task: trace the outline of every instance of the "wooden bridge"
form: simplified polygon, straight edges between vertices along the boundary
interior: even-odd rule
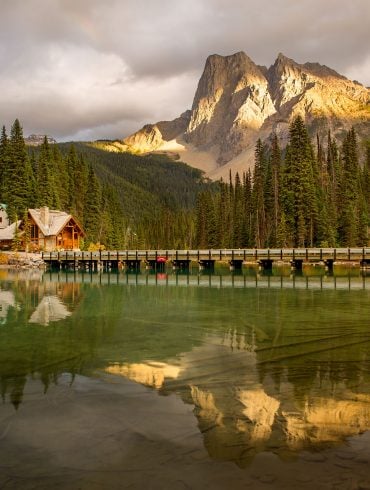
[[[270,269],[275,265],[289,265],[297,269],[301,269],[307,264],[322,265],[332,269],[335,264],[349,264],[362,267],[370,267],[370,246],[361,248],[310,248],[258,249],[213,249],[191,250],[142,250],[100,251],[93,252],[83,251],[71,251],[43,252],[42,257],[45,263],[53,268],[64,269],[87,269],[94,270],[103,269],[108,270],[123,267],[132,270],[139,270],[143,263],[148,268],[164,270],[167,264],[171,264],[174,269],[187,270],[192,263],[197,263],[200,268],[213,269],[216,262],[228,263],[231,269],[240,270],[244,264],[257,265],[265,269]]]

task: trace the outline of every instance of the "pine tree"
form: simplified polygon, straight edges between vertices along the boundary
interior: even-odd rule
[[[217,221],[216,222],[216,230],[218,246],[221,248],[226,248],[227,246],[228,226],[227,217],[229,214],[228,203],[228,192],[227,185],[221,180],[219,186],[219,191],[215,197],[215,205]]]
[[[233,201],[233,248],[241,248],[243,240],[243,192],[241,183],[238,171],[235,176],[235,180]]]
[[[84,201],[87,190],[88,178],[88,168],[85,160],[82,155],[78,155],[74,145],[71,145],[69,151],[67,158],[67,165],[66,165],[69,176],[69,206],[71,213],[77,216],[83,222],[83,213]]]
[[[268,246],[276,246],[277,238],[277,234],[280,218],[281,182],[282,175],[281,152],[278,141],[277,135],[275,134],[272,141],[271,151],[268,162],[268,166],[265,189],[265,203],[267,218],[268,236]]]
[[[366,141],[365,152],[365,158],[362,175],[362,188],[367,210],[370,215],[370,141]]]
[[[213,248],[218,246],[217,237],[217,226],[215,216],[215,208],[213,199],[211,193],[207,191],[204,191],[199,194],[196,207],[196,243],[199,248]]]
[[[317,240],[318,215],[317,188],[315,177],[317,174],[317,167],[312,147],[308,135],[307,130],[301,117],[297,116],[292,123],[290,127],[290,133],[289,146],[287,147],[284,168],[282,199],[289,234],[291,233],[293,238],[291,244],[297,246],[313,246]]]
[[[89,190],[87,193],[84,208],[84,226],[87,237],[87,239],[93,242],[98,242],[99,238],[102,215],[102,193],[101,186],[95,174],[91,165],[89,167],[88,181],[89,183]]]
[[[9,165],[6,174],[6,182],[5,199],[8,205],[8,214],[13,222],[17,215],[22,215],[24,209],[28,207],[29,202],[33,200],[34,194],[34,179],[23,137],[23,130],[17,118],[12,126],[9,144]]]
[[[249,169],[248,172],[244,174],[243,179],[243,228],[242,232],[243,238],[242,244],[243,248],[253,246],[253,229],[252,231],[253,223],[253,216],[252,193],[252,179],[251,172]]]
[[[346,246],[354,246],[359,244],[362,233],[360,229],[363,224],[361,217],[360,194],[361,194],[360,181],[360,171],[358,155],[357,140],[353,127],[347,134],[343,142],[342,148],[343,170],[343,178],[340,185],[341,202],[340,213],[340,221],[339,232],[340,242]]]
[[[56,181],[56,173],[49,144],[46,135],[41,146],[38,161],[37,187],[38,189],[38,206],[47,206],[54,209],[60,209],[60,204]]]
[[[255,165],[253,179],[252,202],[253,202],[254,244],[258,249],[265,245],[267,233],[266,224],[265,201],[264,197],[265,181],[266,157],[265,149],[260,138],[257,142],[255,152]]]
[[[60,209],[65,210],[69,210],[69,177],[66,165],[66,159],[64,159],[57,145],[53,144],[50,150],[51,152],[51,158],[53,166],[54,178],[54,183],[56,190],[57,198],[59,202]]]
[[[7,135],[5,126],[2,127],[0,142],[0,202],[5,202],[5,197],[8,186],[8,179],[10,179],[9,164],[9,141]]]
[[[27,251],[28,253],[31,240],[31,230],[30,223],[28,215],[28,211],[26,208],[23,214],[22,223],[23,235],[22,237],[24,246],[26,253]]]

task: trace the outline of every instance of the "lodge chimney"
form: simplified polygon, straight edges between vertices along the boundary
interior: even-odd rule
[[[45,207],[40,208],[40,217],[41,221],[45,226],[49,226],[49,209],[47,206],[43,206]]]

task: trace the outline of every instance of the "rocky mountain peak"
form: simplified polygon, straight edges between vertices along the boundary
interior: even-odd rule
[[[187,142],[206,149],[214,144],[215,139],[220,142],[218,162],[223,163],[229,160],[233,153],[238,151],[247,144],[246,139],[250,138],[247,129],[254,131],[259,129],[266,117],[275,111],[268,90],[268,81],[260,68],[242,51],[229,56],[212,55],[208,58],[194,98],[191,117],[185,136]]]
[[[228,88],[235,90],[239,88],[243,85],[246,85],[255,78],[265,78],[258,66],[243,52],[241,51],[228,56],[223,56],[215,54],[208,57],[206,61],[204,70],[199,82],[193,103],[193,109],[196,108],[201,98],[216,94],[218,90]]]
[[[25,143],[26,145],[31,146],[39,146],[43,144],[46,135],[32,134],[25,138],[24,137]],[[47,140],[49,144],[53,144],[57,143],[55,139],[54,138],[50,136],[46,136]]]
[[[280,53],[270,68],[256,65],[243,51],[227,56],[213,54],[208,57],[195,94],[191,111],[187,111],[174,121],[163,121],[146,127],[123,141],[128,149],[135,151],[177,151],[181,159],[199,168],[204,168],[213,177],[227,176],[230,169],[241,171],[253,165],[254,148],[257,138],[266,139],[276,132],[284,145],[290,121],[299,113],[308,125],[324,136],[328,129],[339,136],[353,125],[361,133],[368,135],[370,122],[370,90],[357,82],[350,81],[327,66],[312,62],[300,64]],[[203,165],[204,157],[207,163]]]

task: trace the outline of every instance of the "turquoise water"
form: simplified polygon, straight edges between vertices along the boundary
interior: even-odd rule
[[[50,273],[0,270],[0,374],[3,403],[0,407],[0,486],[7,488],[202,488],[207,484],[213,488],[246,488],[369,488],[368,467],[370,458],[370,277],[274,276],[215,274],[211,275]]]

